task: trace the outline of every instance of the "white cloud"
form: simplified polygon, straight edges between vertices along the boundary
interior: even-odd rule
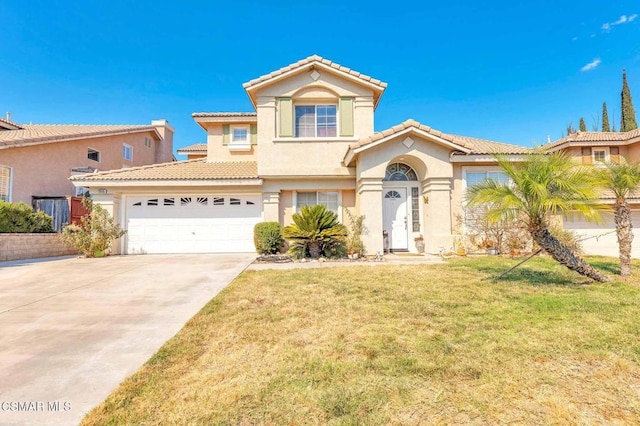
[[[595,58],[593,61],[587,64],[581,68],[581,71],[584,72],[594,69],[600,65],[601,61],[601,59],[599,58]]]
[[[627,23],[633,22],[638,16],[638,14],[633,14],[628,16],[626,15],[621,15],[619,19],[613,22],[610,22],[602,24],[601,29],[604,31],[609,31],[614,26],[621,25]]]
[[[577,41],[578,39],[578,37],[576,36],[572,38],[572,41]]]

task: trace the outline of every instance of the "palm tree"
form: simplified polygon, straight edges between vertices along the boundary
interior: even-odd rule
[[[564,153],[556,153],[549,155],[539,152],[526,155],[523,161],[511,161],[505,156],[496,156],[498,163],[510,178],[510,183],[499,182],[488,180],[468,188],[468,201],[470,205],[488,205],[487,215],[490,220],[514,219],[523,218],[524,224],[535,242],[561,264],[572,270],[599,282],[609,281],[607,277],[595,269],[581,258],[570,248],[558,240],[549,230],[551,216],[570,213],[576,211],[593,220],[599,218],[598,206],[595,202],[597,191],[589,180],[584,167],[576,165]]]
[[[297,247],[301,249],[303,254],[308,250],[311,257],[317,259],[320,255],[324,244],[333,241],[343,241],[347,235],[347,231],[345,226],[339,223],[337,214],[329,210],[323,205],[315,205],[311,206],[303,206],[300,212],[293,215],[293,223],[283,229],[283,236],[294,243],[293,247]]]
[[[614,210],[614,217],[619,248],[620,268],[620,275],[625,276],[631,275],[631,253],[633,237],[633,225],[631,219],[631,210],[627,200],[630,196],[640,193],[640,164],[628,164],[622,156],[619,163],[604,163],[606,167],[599,167],[595,169],[595,173],[596,183],[604,190],[614,195],[615,199]]]

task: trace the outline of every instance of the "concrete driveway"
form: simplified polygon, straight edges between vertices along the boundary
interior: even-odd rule
[[[230,283],[256,256],[251,254],[224,254],[220,255],[165,255],[117,256],[100,259],[71,258],[60,260],[30,263],[0,263],[0,424],[77,424],[88,411],[103,400],[121,381],[134,372],[146,361],[218,292]]]

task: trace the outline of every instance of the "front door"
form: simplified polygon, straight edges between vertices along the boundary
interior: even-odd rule
[[[383,191],[383,229],[387,231],[389,240],[389,246],[391,250],[408,250],[408,225],[407,202],[407,188],[385,188]]]

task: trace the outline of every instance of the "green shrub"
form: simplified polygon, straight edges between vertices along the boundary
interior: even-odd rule
[[[53,219],[48,215],[41,211],[34,212],[30,206],[24,203],[13,203],[5,202],[0,200],[0,233],[45,233],[54,232],[53,227]]]
[[[100,254],[104,254],[110,247],[112,242],[124,235],[126,231],[122,230],[106,210],[99,205],[93,204],[90,199],[87,198],[83,199],[83,206],[89,210],[89,215],[82,217],[80,225],[71,224],[64,228],[61,235],[62,240],[71,245],[87,257],[93,257]]]
[[[330,246],[337,243],[344,243],[347,233],[345,226],[339,223],[337,214],[329,210],[323,205],[315,205],[313,206],[302,206],[300,213],[293,214],[293,219],[294,223],[288,226],[283,229],[283,237],[292,242],[290,253],[297,257],[305,257],[308,255],[313,258],[318,258],[323,251],[325,246]]]
[[[278,254],[284,243],[282,235],[282,230],[280,224],[277,222],[262,222],[256,224],[254,228],[254,243],[256,250],[259,254]]]

